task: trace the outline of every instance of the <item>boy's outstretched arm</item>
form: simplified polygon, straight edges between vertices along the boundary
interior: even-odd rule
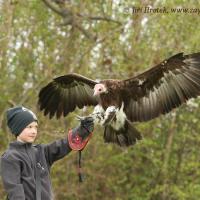
[[[69,130],[67,138],[58,140],[50,144],[46,145],[44,145],[44,148],[46,159],[50,166],[57,160],[61,159],[62,158],[70,152],[72,151],[70,150],[81,150],[85,147],[91,136],[94,128],[94,124],[93,119],[92,117],[85,117],[84,119],[80,120],[80,125],[79,125],[75,128]]]

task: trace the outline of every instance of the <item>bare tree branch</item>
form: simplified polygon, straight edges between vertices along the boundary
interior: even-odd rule
[[[96,41],[97,38],[94,36],[89,32],[84,29],[80,24],[76,23],[74,23],[74,26],[84,34],[87,38],[91,40]]]
[[[62,9],[59,7],[54,3],[50,0],[42,0],[46,5],[48,7],[52,10],[59,15],[64,16],[62,17],[67,17],[65,16],[70,14],[66,11],[69,11],[66,9]]]
[[[109,17],[94,16],[89,16],[79,15],[85,18],[90,20],[94,20],[99,21],[99,20],[104,21],[116,23],[120,25],[121,25],[123,24],[119,21],[113,19]]]
[[[117,23],[118,25],[122,25],[122,23],[109,17],[105,16],[89,16],[84,14],[76,13],[71,12],[70,10],[65,7],[62,8],[60,7],[55,3],[50,0],[42,0],[46,5],[48,7],[52,10],[59,15],[63,17],[63,21],[65,21],[60,25],[65,26],[71,25],[71,26],[76,28],[80,31],[89,39],[94,41],[98,40],[96,39],[98,38],[85,29],[84,28],[79,21],[88,20],[94,20],[98,21],[98,20],[110,22]]]

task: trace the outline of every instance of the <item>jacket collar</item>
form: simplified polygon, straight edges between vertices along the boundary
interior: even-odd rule
[[[18,141],[13,141],[15,142],[11,142],[9,145],[10,148],[17,148],[30,147],[32,146],[32,143],[25,143]]]

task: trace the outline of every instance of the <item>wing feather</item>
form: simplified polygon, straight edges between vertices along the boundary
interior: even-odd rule
[[[174,108],[178,107],[189,99],[197,97],[200,93],[200,53],[196,53],[188,55],[183,55],[183,53],[179,53],[168,59],[156,66],[137,76],[121,81],[121,90],[123,98],[122,98],[126,105],[125,110],[127,117],[132,121],[146,121],[155,118],[161,114],[165,114],[169,112]]]
[[[75,107],[81,108],[92,105],[94,106],[98,104],[97,100],[93,96],[93,87],[98,83],[94,81],[78,74],[66,74],[68,75],[61,76],[56,78],[51,82],[41,89],[39,93],[39,97],[38,104],[39,104],[40,110],[44,110],[44,114],[49,116],[51,119],[54,115],[55,116],[59,119],[62,115],[65,116],[77,108]]]

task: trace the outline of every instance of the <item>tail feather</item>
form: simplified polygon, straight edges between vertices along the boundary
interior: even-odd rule
[[[132,126],[130,122],[127,120],[126,120],[123,128],[119,129],[120,130],[115,130],[111,125],[107,125],[105,128],[104,133],[104,141],[107,143],[115,143],[119,145],[120,146],[127,146],[134,145],[137,141],[142,139],[140,132]]]

